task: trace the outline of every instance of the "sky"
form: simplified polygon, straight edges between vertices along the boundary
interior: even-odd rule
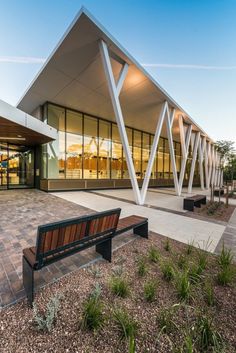
[[[76,0],[0,0],[0,98],[15,106],[43,64],[44,60],[48,57],[82,6],[86,7],[103,25],[128,51],[188,113],[213,139],[218,140],[224,139],[236,141],[236,0],[115,0],[86,0],[82,1]]]

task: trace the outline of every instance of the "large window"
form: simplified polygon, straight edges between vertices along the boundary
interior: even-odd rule
[[[48,107],[48,124],[57,129],[59,137],[58,139],[48,144],[48,178],[65,178],[65,109],[60,107],[49,104]]]
[[[97,171],[98,171],[97,167],[98,163],[98,129],[98,119],[90,117],[86,115],[84,117],[84,178],[87,179],[96,179],[98,175]]]
[[[82,114],[69,110],[67,110],[66,113],[66,178],[71,179],[79,179],[83,178],[83,143],[82,118]]]
[[[99,122],[99,138],[98,147],[99,151],[98,168],[98,178],[105,179],[109,179],[110,177],[110,173],[111,153],[111,124],[108,122],[101,120]]]
[[[45,122],[57,129],[59,137],[58,140],[42,146],[42,174],[43,178],[56,179],[62,178],[73,179],[129,179],[129,173],[117,125],[114,123],[55,105],[50,103],[44,106]],[[134,129],[126,127],[126,131],[128,139],[130,152],[133,160],[136,176],[139,179],[144,178],[147,168],[154,135]],[[151,174],[151,179],[173,178],[172,167],[171,168],[168,140],[164,138],[160,137],[154,163]],[[174,142],[175,155],[177,172],[180,172],[181,162],[181,154],[180,143]]]
[[[123,169],[122,162],[122,154],[123,156],[122,150],[122,146],[120,138],[118,129],[116,125],[114,124],[112,124],[112,143],[111,141],[112,147],[112,151],[111,170],[111,177],[114,179],[118,179],[122,178],[122,173]]]

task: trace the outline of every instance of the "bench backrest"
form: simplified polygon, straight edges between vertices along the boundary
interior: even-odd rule
[[[89,241],[95,240],[100,237],[104,237],[113,234],[116,230],[121,210],[122,209],[118,208],[103,212],[99,212],[94,214],[57,222],[40,226],[38,228],[36,247],[36,260],[41,267],[45,261],[58,255],[62,257],[64,253],[80,247],[85,243]]]

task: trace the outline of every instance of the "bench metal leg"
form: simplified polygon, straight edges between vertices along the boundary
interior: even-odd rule
[[[101,243],[96,245],[96,252],[97,252],[102,255],[103,258],[108,261],[111,262],[112,256],[112,240],[110,239],[107,240]]]
[[[194,209],[194,201],[192,200],[184,199],[184,210],[192,211],[193,213]]]
[[[31,307],[33,307],[32,306],[34,299],[34,271],[27,261],[23,255],[23,261],[22,265],[23,269],[23,285],[25,289],[28,301]]]
[[[140,235],[140,236],[145,238],[148,239],[148,222],[147,222],[143,224],[134,228],[133,231],[134,234]]]

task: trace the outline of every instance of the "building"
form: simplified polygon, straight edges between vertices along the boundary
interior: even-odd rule
[[[45,191],[132,187],[137,204],[144,203],[148,186],[174,186],[177,195],[181,195],[182,185],[187,186],[190,193],[193,185],[199,185],[203,188],[209,188],[211,184],[218,185],[222,182],[219,157],[214,148],[214,142],[202,129],[160,86],[143,68],[103,27],[86,9],[82,8],[61,40],[15,108],[0,101],[0,125],[1,129],[0,144],[0,188],[35,187]]]

